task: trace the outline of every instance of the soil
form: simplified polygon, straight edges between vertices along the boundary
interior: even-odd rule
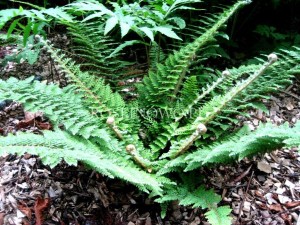
[[[0,156],[0,225],[28,224],[63,225],[149,225],[189,224],[193,225],[208,224],[204,216],[205,210],[179,206],[177,202],[173,202],[169,208],[166,218],[161,218],[159,205],[131,185],[118,180],[112,180],[84,167],[80,163],[77,167],[69,166],[62,162],[56,167],[52,169],[42,164],[39,158],[28,153],[22,156],[8,155]],[[230,165],[221,165],[215,168],[206,168],[202,170],[206,187],[212,188],[223,197],[220,205],[230,205],[232,209],[233,224],[262,224],[266,225],[287,224],[300,225],[300,156],[297,148],[291,149],[279,149],[271,153],[236,162]],[[252,119],[241,118],[241,124],[247,124],[255,129],[260,122],[271,121],[277,124],[287,122],[293,125],[300,117],[300,94],[299,81],[295,80],[294,84],[278,93],[265,103],[269,110],[268,115],[258,110],[251,111]],[[23,106],[16,102],[5,102],[1,99],[0,110],[0,134],[5,135],[19,131],[41,133],[43,129],[48,129],[52,126],[43,115],[24,111]],[[57,82],[63,86],[66,82],[64,76],[57,71],[48,56],[41,54],[37,65],[32,66],[25,62],[19,64],[9,63],[0,73],[2,79],[13,75],[22,78],[35,74],[39,80],[49,82]],[[0,57],[9,54],[15,46],[0,47]]]

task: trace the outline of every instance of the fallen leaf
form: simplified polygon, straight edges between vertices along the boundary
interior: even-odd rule
[[[286,107],[289,111],[290,110],[294,109],[294,105],[290,102],[289,101],[286,105]]]
[[[24,111],[26,112],[24,112],[25,118],[23,118],[27,121],[32,120],[40,116],[41,118],[42,114],[38,112],[35,113],[31,112]]]
[[[269,205],[268,208],[271,210],[278,212],[282,212],[283,210],[280,204],[271,204],[273,205]]]
[[[5,214],[4,213],[0,213],[0,225],[4,225],[4,216]]]
[[[39,129],[44,130],[51,130],[52,128],[51,124],[48,122],[37,122],[37,124],[36,124]]]
[[[21,120],[17,125],[17,129],[20,129],[25,128],[29,126],[34,125],[34,119],[30,120]]]
[[[30,224],[27,220],[23,219],[22,222],[23,225],[30,225]]]
[[[282,219],[287,223],[285,224],[292,224],[291,220],[291,216],[290,218],[289,214],[285,213],[283,213],[280,215]]]
[[[292,202],[288,202],[284,204],[287,208],[292,208],[296,207],[300,205],[300,201],[296,201]]]
[[[268,164],[264,162],[261,161],[257,163],[257,168],[261,171],[267,173],[271,173],[272,171],[271,166]]]
[[[25,214],[28,219],[31,220],[32,216],[32,213],[30,208],[25,205],[18,205],[18,209],[24,214]]]
[[[150,217],[147,217],[145,223],[145,225],[152,225],[152,222]]]
[[[25,118],[18,123],[17,127],[18,129],[25,128],[29,126],[35,126],[43,130],[49,130],[53,127],[47,122],[43,122],[43,113],[41,112],[31,113],[33,112],[24,112],[25,116]]]
[[[35,203],[34,208],[35,215],[36,219],[36,225],[42,225],[43,223],[43,211],[48,207],[50,203],[50,199],[48,198],[43,199],[39,197],[38,197]]]
[[[295,184],[291,182],[288,180],[285,181],[285,186],[289,187],[290,189],[294,189],[295,188]]]

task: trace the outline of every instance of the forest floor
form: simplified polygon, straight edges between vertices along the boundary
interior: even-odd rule
[[[76,167],[67,165],[63,162],[56,167],[52,169],[42,164],[40,159],[32,155],[26,154],[20,157],[13,155],[5,155],[0,157],[0,225],[24,224],[67,225],[163,225],[175,224],[190,225],[208,224],[205,219],[203,210],[180,206],[175,201],[170,206],[166,218],[161,218],[159,205],[131,185],[117,180],[113,180],[85,168],[80,164]],[[274,152],[226,165],[221,165],[215,168],[204,168],[195,179],[204,178],[204,183],[207,188],[212,188],[223,197],[221,204],[231,206],[232,212],[233,224],[262,224],[267,225],[286,224],[300,225],[300,157],[297,149],[279,149]],[[252,118],[241,118],[241,124],[247,124],[254,129],[259,123],[270,121],[276,124],[287,122],[291,125],[300,119],[300,81],[296,81],[285,90],[280,90],[265,103],[270,113],[266,114],[259,110],[251,111]],[[8,102],[0,107],[0,135],[5,135],[19,131],[42,133],[42,129],[46,129],[52,125],[41,113],[26,112],[21,105],[16,102]],[[64,78],[57,73],[55,67],[47,55],[41,55],[38,64],[32,66],[25,62],[20,64],[9,63],[6,67],[0,69],[0,77],[16,76],[22,78],[34,75],[44,82],[65,82]],[[0,47],[0,59],[13,51],[14,46]]]

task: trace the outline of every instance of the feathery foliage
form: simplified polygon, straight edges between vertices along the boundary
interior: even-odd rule
[[[124,73],[123,69],[132,63],[130,63],[119,59],[120,54],[113,54],[114,49],[118,45],[112,41],[109,37],[104,35],[104,29],[100,22],[87,22],[83,24],[79,22],[74,22],[72,23],[65,23],[67,27],[69,35],[71,36],[75,45],[71,46],[75,56],[80,59],[81,63],[80,64],[81,70],[86,71],[96,76],[101,77],[115,90],[118,82],[122,81]]]
[[[157,72],[155,73],[150,72],[148,77],[143,78],[143,84],[139,85],[138,89],[145,106],[155,106],[163,108],[169,105],[169,100],[174,101],[181,87],[185,77],[190,64],[193,60],[199,50],[207,45],[214,37],[217,33],[219,28],[222,27],[234,12],[242,6],[248,2],[244,1],[240,1],[222,13],[218,16],[212,16],[215,18],[207,18],[209,28],[199,37],[189,44],[183,47],[178,51],[168,57],[163,65],[157,65]],[[217,21],[216,23],[211,21]]]

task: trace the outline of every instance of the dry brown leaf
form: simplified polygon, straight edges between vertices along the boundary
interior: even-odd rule
[[[25,216],[26,214],[26,216],[30,221],[32,217],[32,213],[30,208],[25,205],[21,204],[17,206],[19,207],[18,208]]]
[[[291,216],[290,215],[286,213],[283,213],[280,215],[282,219],[286,222],[286,224],[292,225],[291,218]]]
[[[294,109],[294,105],[290,102],[289,101],[286,105],[286,108],[289,110],[293,110]]]
[[[290,202],[283,204],[288,208],[292,208],[296,207],[300,205],[300,201],[296,201],[292,202]]]
[[[0,225],[4,225],[4,216],[5,214],[4,213],[0,213]]]
[[[30,224],[27,220],[23,219],[22,222],[23,225],[30,225]]]
[[[37,122],[37,124],[36,124],[39,129],[44,130],[51,130],[52,128],[51,124],[48,122]]]
[[[271,204],[273,205],[269,205],[268,208],[271,210],[278,212],[282,212],[283,210],[280,204]]]
[[[36,225],[42,225],[43,223],[43,211],[48,207],[50,203],[50,199],[48,198],[43,199],[39,197],[38,197],[35,203],[34,208],[35,215],[36,219]]]
[[[38,112],[34,113],[32,112],[28,112],[26,111],[24,112],[25,116],[24,120],[29,121],[35,119],[40,116],[42,116],[42,114]]]
[[[268,163],[260,161],[260,162],[257,163],[257,168],[261,171],[267,173],[271,173],[272,171],[271,167]]]
[[[43,113],[41,112],[31,113],[33,112],[25,112],[25,118],[18,123],[17,127],[18,129],[25,128],[29,126],[35,126],[42,130],[49,130],[53,128],[49,122],[43,122]]]
[[[145,223],[145,225],[152,225],[152,222],[150,217],[147,217]]]

